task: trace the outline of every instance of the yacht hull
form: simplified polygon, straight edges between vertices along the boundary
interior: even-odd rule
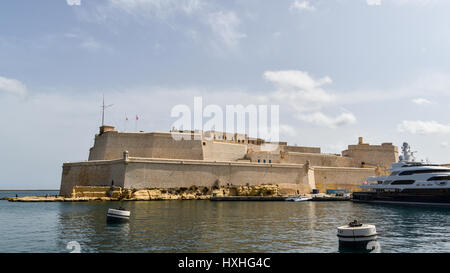
[[[392,204],[422,205],[433,206],[450,206],[450,192],[447,190],[442,190],[438,191],[434,190],[406,190],[402,192],[357,192],[353,193],[352,201],[357,202],[379,203]]]

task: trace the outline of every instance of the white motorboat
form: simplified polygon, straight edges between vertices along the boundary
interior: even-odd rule
[[[128,221],[130,217],[131,214],[130,211],[126,211],[126,210],[122,208],[114,209],[109,208],[107,214],[107,221],[110,222],[119,222]]]
[[[299,196],[290,196],[286,198],[285,201],[298,202],[300,202],[312,200],[312,198]]]

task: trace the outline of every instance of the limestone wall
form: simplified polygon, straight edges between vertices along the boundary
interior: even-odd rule
[[[204,140],[202,143],[203,155],[204,160],[211,161],[236,161],[244,158],[247,152],[247,145],[243,144],[237,144]]]
[[[361,191],[360,185],[363,184],[367,177],[371,176],[375,176],[375,169],[363,168],[344,168],[322,167],[313,167],[314,171],[315,186],[320,192],[325,193],[327,189],[346,189],[350,192]]]
[[[197,186],[238,186],[270,184],[279,185],[281,194],[302,193],[310,193],[313,188],[318,188],[322,193],[329,189],[346,189],[350,191],[360,191],[359,187],[367,177],[375,175],[375,169],[361,168],[312,167],[308,169],[304,165],[296,164],[271,164],[219,162],[188,160],[151,159],[139,158],[124,159],[108,161],[91,161],[75,163],[64,163],[63,172],[60,191],[61,195],[70,196],[73,186],[110,186],[113,179],[114,185],[126,188],[142,189],[155,188],[171,188]]]
[[[266,152],[253,152],[248,154],[247,153],[247,158],[251,160],[251,162],[258,163],[263,163],[261,164],[268,163],[280,163],[281,161],[281,156],[279,152],[278,153]]]
[[[60,191],[60,195],[70,196],[73,186],[110,186],[113,179],[114,181],[114,185],[124,187],[124,181],[125,165],[123,164],[123,160],[115,160],[113,161],[96,161],[88,162],[68,163],[64,163],[61,181]]]
[[[326,154],[308,153],[301,153],[289,152],[284,154],[282,162],[294,164],[305,164],[306,161],[310,161],[310,165],[313,166],[340,167],[359,167],[358,165],[352,158]]]
[[[384,168],[390,168],[393,161],[394,162],[398,162],[398,149],[390,143],[384,143],[381,145],[370,145],[366,143],[361,143],[357,145],[349,145],[347,150],[343,151],[342,154],[344,156],[353,158],[359,164],[363,163],[375,166],[380,166]]]
[[[163,160],[145,159],[134,158],[127,162],[124,187],[140,189],[149,188],[166,188],[198,186],[213,186],[214,184],[225,185],[246,185],[277,184],[285,190],[307,192],[312,190],[307,180],[306,171],[302,165],[273,164],[233,163],[224,163],[216,162]]]
[[[187,139],[175,140],[170,133],[127,133],[114,131],[110,131],[105,133],[96,135],[94,145],[90,151],[89,160],[111,160],[121,158],[123,151],[127,150],[130,156],[138,157],[159,158],[188,159],[194,159],[199,160],[203,159],[202,141],[193,139],[190,134],[179,134]]]
[[[291,152],[306,153],[316,153],[320,154],[321,152],[321,148],[319,147],[311,147],[293,146],[286,146],[282,149],[285,151]]]

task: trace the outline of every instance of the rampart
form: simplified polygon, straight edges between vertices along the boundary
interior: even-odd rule
[[[203,155],[202,142],[201,137],[197,136],[193,133],[178,133],[177,136],[180,140],[174,139],[170,133],[133,133],[113,131],[109,131],[95,136],[95,141],[94,145],[90,150],[89,160],[111,160],[121,158],[123,151],[128,151],[130,156],[148,158],[171,158],[184,159],[203,160]]]
[[[114,185],[132,189],[188,187],[194,185],[211,187],[215,185],[220,186],[232,185],[237,186],[268,184],[278,184],[286,193],[307,192],[311,191],[314,185],[309,184],[307,172],[303,165],[281,164],[259,164],[235,162],[218,162],[190,160],[154,159],[129,157],[123,159],[111,161],[92,161],[77,163],[63,163],[63,174],[60,192],[61,195],[70,195],[74,186],[78,185],[109,186],[114,179]]]

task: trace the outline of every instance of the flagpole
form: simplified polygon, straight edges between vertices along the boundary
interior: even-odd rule
[[[105,105],[104,95],[103,93],[102,107],[101,105],[102,111],[102,128],[104,125],[104,119],[105,109],[109,107],[113,106],[113,104],[107,105]]]

